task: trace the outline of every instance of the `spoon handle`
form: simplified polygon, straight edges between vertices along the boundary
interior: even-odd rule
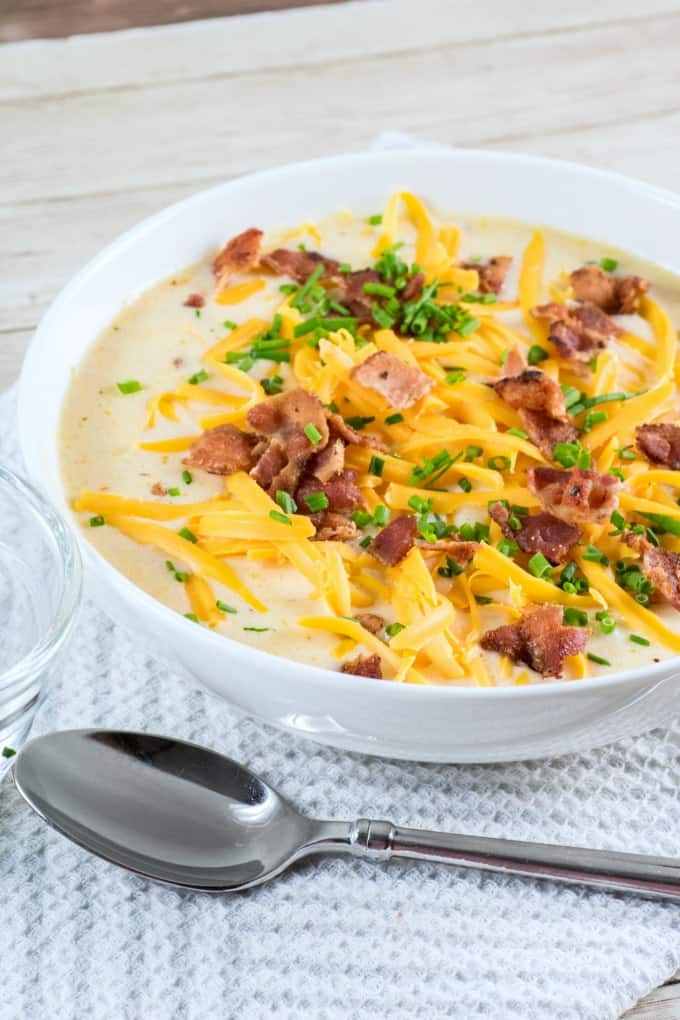
[[[399,827],[387,821],[360,819],[350,825],[348,842],[352,852],[376,860],[386,860],[392,857],[431,861],[528,877],[543,878],[610,891],[629,892],[648,897],[680,901],[680,860],[645,855],[440,832]]]

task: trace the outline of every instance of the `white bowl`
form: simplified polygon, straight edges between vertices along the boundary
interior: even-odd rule
[[[21,445],[29,472],[62,511],[69,513],[60,476],[57,438],[60,410],[71,372],[99,332],[125,304],[152,284],[219,246],[228,237],[249,226],[282,227],[348,207],[370,214],[395,188],[415,191],[444,210],[503,216],[561,228],[627,249],[679,272],[680,197],[613,175],[574,165],[515,155],[464,150],[448,152],[394,152],[345,156],[290,166],[225,183],[173,206],[132,229],[97,256],[59,295],[39,326],[26,357],[20,384],[19,419]],[[196,626],[143,592],[106,561],[79,534],[91,595],[112,615],[220,695],[252,715],[325,744],[383,756],[446,762],[485,762],[531,758],[587,749],[667,722],[680,706],[680,658],[600,678],[523,687],[473,688],[404,685],[351,676],[274,657]]]

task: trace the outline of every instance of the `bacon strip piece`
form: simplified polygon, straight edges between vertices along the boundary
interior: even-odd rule
[[[565,658],[581,653],[585,650],[590,633],[590,628],[568,627],[563,626],[563,607],[549,605],[544,606],[528,606],[517,623],[499,627],[482,635],[480,643],[483,648],[507,655],[515,661],[524,663],[544,676],[558,677],[562,675]]]
[[[221,475],[228,475],[240,470],[249,471],[253,466],[255,459],[254,449],[257,443],[256,437],[243,432],[231,424],[223,424],[204,432],[193,444],[183,462],[187,466],[202,469],[210,473]]]
[[[342,304],[359,323],[373,323],[372,303],[375,298],[365,292],[363,285],[381,283],[381,278],[378,272],[370,268],[365,268],[345,274],[340,274],[339,278],[335,281],[332,296],[338,303]]]
[[[452,539],[441,539],[434,542],[429,542],[423,539],[416,539],[415,545],[427,552],[445,553],[448,557],[456,562],[460,566],[465,566],[472,560],[479,547],[479,543],[472,541],[460,541]]]
[[[367,630],[373,634],[377,634],[384,625],[385,621],[383,617],[377,614],[369,613],[362,613],[360,614],[356,614],[357,621]]]
[[[653,586],[656,592],[668,601],[675,609],[680,609],[680,554],[655,546],[643,535],[639,535],[627,530],[622,536],[622,541],[641,555],[641,569],[646,578]]]
[[[198,293],[190,293],[184,302],[184,306],[192,308],[200,308],[204,307],[206,300],[202,294]]]
[[[536,514],[516,516],[521,526],[517,531],[509,525],[510,512],[501,502],[491,504],[489,514],[499,525],[505,537],[515,542],[523,552],[530,554],[540,552],[553,564],[563,562],[569,558],[569,554],[574,545],[579,541],[580,533],[577,527],[546,512],[540,512]]]
[[[373,390],[385,398],[390,405],[399,410],[411,407],[431,390],[435,381],[419,369],[407,364],[391,353],[384,351],[378,351],[351,370],[350,377],[361,385]]]
[[[223,284],[230,275],[236,272],[245,272],[253,268],[257,265],[260,255],[260,249],[263,232],[256,228],[249,228],[231,239],[216,255],[213,262],[213,271],[219,285]]]
[[[572,272],[570,278],[575,298],[580,301],[592,303],[608,314],[632,314],[639,310],[640,300],[649,288],[649,281],[635,275],[619,277],[609,275],[600,266],[583,266]]]
[[[624,330],[608,315],[594,304],[568,305],[552,302],[531,309],[533,318],[550,320],[549,334],[548,339],[554,342],[560,356],[566,360],[589,361],[593,354],[605,347],[610,339],[623,334]]]
[[[564,471],[550,467],[531,467],[526,474],[529,490],[538,497],[544,509],[564,521],[574,524],[586,522],[605,523],[618,506],[618,492],[621,486],[620,480],[609,474],[575,468]]]
[[[354,658],[343,663],[341,667],[342,673],[362,676],[377,679],[382,679],[383,677],[380,657],[377,653],[370,655],[359,655]]]
[[[385,566],[396,566],[408,553],[414,545],[417,532],[417,521],[415,516],[407,515],[395,519],[377,534],[368,548],[368,552]]]
[[[637,428],[636,437],[638,448],[649,462],[663,465],[673,470],[680,470],[680,425],[671,423],[661,423],[659,424],[646,424]]]
[[[554,447],[557,443],[571,442],[577,438],[577,431],[567,414],[564,396],[558,384],[538,369],[528,369],[515,376],[511,376],[500,379],[493,386],[498,395],[507,403],[518,410],[520,418],[531,440],[544,454],[551,457]]]
[[[328,415],[328,420],[331,437],[338,437],[348,444],[377,449],[384,452],[388,449],[381,438],[370,433],[360,432],[353,428],[338,413],[332,413]]]
[[[251,408],[247,416],[248,425],[264,440],[254,451],[259,460],[251,471],[252,477],[273,496],[279,490],[293,494],[311,457],[325,448],[329,438],[329,431],[325,409],[317,397],[301,388],[298,388],[270,397]],[[315,444],[305,432],[305,428],[311,428],[317,431],[320,439]]]
[[[333,278],[337,273],[340,263],[315,251],[303,251],[280,248],[261,256],[260,263],[277,275],[287,275],[293,278],[297,283],[304,283],[320,265],[324,268],[320,278],[326,279]]]
[[[470,262],[461,262],[461,268],[477,271],[479,276],[478,291],[483,294],[493,293],[498,294],[501,290],[512,262],[512,256],[501,255],[489,258],[486,263]]]

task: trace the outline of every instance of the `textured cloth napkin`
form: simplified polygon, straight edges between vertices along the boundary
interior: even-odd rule
[[[157,1020],[308,1018],[319,1020],[363,1016],[512,1020],[606,1020],[614,1018],[680,966],[680,906],[447,867],[325,859],[305,864],[262,888],[235,896],[181,893],[145,882],[87,855],[50,830],[24,806],[8,777],[0,787],[0,880],[3,935],[0,994],[3,1017],[72,1020]],[[151,658],[131,633],[115,625],[93,605],[85,604],[71,648],[36,719],[34,733],[75,726],[127,727],[167,733],[210,745],[250,765],[308,813],[333,818],[384,817],[410,825],[516,838],[677,855],[680,830],[680,724],[587,754],[540,762],[487,766],[425,765],[364,757],[323,748],[248,719]],[[0,462],[17,464],[13,395],[0,397]],[[409,145],[409,139],[391,136],[389,144]]]

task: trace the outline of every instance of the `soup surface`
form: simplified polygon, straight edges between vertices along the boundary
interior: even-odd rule
[[[381,216],[341,212],[317,223],[265,234],[251,230],[133,300],[95,342],[74,374],[62,415],[62,467],[66,488],[86,537],[107,560],[145,591],[197,624],[276,655],[324,667],[397,681],[469,684],[519,684],[599,675],[656,661],[680,653],[680,429],[675,375],[680,285],[669,273],[603,244],[514,222],[442,214],[408,193],[390,197]]]

